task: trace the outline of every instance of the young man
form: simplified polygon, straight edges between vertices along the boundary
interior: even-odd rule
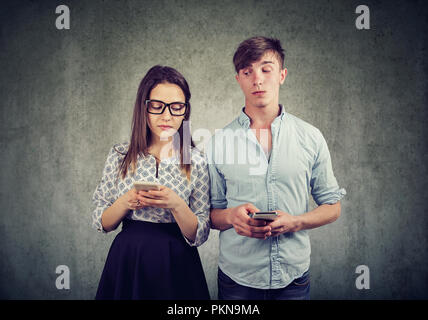
[[[211,219],[213,228],[220,229],[220,245],[218,279],[219,299],[309,299],[310,240],[306,229],[315,228],[335,221],[340,215],[340,200],[346,193],[344,189],[340,189],[334,176],[329,152],[325,139],[319,130],[285,111],[283,106],[279,104],[279,89],[288,73],[284,65],[284,54],[279,40],[262,37],[255,37],[246,40],[240,44],[233,58],[236,71],[236,79],[245,95],[245,106],[235,120],[214,135],[207,147],[207,153],[211,183]],[[261,211],[277,211],[278,217],[272,221],[264,221],[250,218],[249,214]],[[309,212],[309,191],[319,207]]]

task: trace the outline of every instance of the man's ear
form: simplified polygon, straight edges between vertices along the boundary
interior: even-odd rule
[[[238,81],[239,78],[239,76],[238,72],[235,76],[236,81],[239,83],[239,79]]]
[[[286,68],[284,68],[284,69],[280,71],[280,84],[282,85],[284,82],[287,75],[287,71],[288,72]]]

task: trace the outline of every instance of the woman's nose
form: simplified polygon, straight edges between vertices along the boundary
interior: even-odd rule
[[[168,108],[167,106],[162,114],[162,119],[167,120],[172,118],[172,115],[171,115],[169,107]]]

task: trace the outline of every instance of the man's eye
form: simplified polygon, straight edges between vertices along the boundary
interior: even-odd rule
[[[263,69],[262,71],[266,73],[271,72],[271,70],[269,69]]]

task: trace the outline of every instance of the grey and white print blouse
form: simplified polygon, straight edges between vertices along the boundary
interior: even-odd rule
[[[129,170],[123,180],[119,171],[121,163],[129,147],[129,143],[121,143],[112,147],[106,161],[102,178],[95,191],[92,199],[95,206],[92,217],[93,225],[98,231],[106,233],[101,224],[102,213],[120,197],[132,188],[135,181],[157,182],[171,189],[184,199],[197,218],[198,222],[196,237],[194,242],[190,242],[187,238],[183,236],[188,244],[194,246],[199,246],[207,240],[210,229],[209,213],[210,209],[209,186],[209,177],[206,159],[194,148],[191,153],[192,166],[190,183],[180,168],[179,159],[175,157],[164,159],[160,162],[156,171],[156,160],[153,155],[146,156],[142,155],[138,157],[135,175]],[[175,219],[169,209],[146,207],[139,210],[131,210],[124,218],[158,223],[174,223]]]

